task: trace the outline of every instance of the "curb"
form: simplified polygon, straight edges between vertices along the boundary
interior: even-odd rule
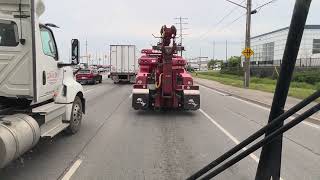
[[[250,99],[233,93],[216,88],[214,88],[199,82],[195,80],[194,81],[194,82],[207,88],[212,89],[219,92],[229,95],[230,95],[237,98],[253,103],[267,108],[271,108],[271,105],[265,103],[260,101]],[[314,124],[319,125],[320,125],[320,119],[312,117],[310,117],[304,120]],[[300,113],[296,113],[292,116],[296,117],[302,114]],[[289,109],[283,109],[286,111]]]

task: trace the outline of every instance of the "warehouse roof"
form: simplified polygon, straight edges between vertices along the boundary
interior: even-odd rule
[[[263,36],[271,34],[285,30],[288,30],[289,28],[290,27],[287,27],[283,28],[273,31],[259,35],[252,37],[250,38],[253,39],[258,38]],[[305,29],[319,29],[320,31],[320,25],[305,25]]]

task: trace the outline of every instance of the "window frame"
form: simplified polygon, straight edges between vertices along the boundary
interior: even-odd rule
[[[320,38],[315,38],[317,39],[313,39],[312,46],[312,54],[319,54],[320,52]]]
[[[49,55],[45,53],[43,48],[42,46],[42,49],[43,53],[47,56],[52,57],[56,60],[54,61],[58,61],[59,59],[59,55],[56,41],[52,30],[48,27],[44,25],[40,24],[39,29],[40,27],[40,36],[42,44],[41,45],[43,46],[43,39],[41,33],[42,29],[44,29],[49,32],[49,34],[51,37],[54,43],[54,47],[56,51],[56,55],[54,56]]]
[[[19,28],[16,22],[15,22],[11,20],[0,19],[0,24],[2,20],[4,22],[9,22],[8,26],[9,25],[13,25],[14,30],[17,30],[13,33],[15,33],[15,45],[11,45],[9,46],[10,45],[5,45],[1,46],[0,44],[0,47],[16,47],[20,44],[19,37],[20,39],[19,34]]]

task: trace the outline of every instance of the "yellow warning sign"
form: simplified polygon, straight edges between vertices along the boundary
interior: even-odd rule
[[[246,58],[250,58],[254,53],[254,52],[251,48],[247,48],[243,50],[242,53]]]

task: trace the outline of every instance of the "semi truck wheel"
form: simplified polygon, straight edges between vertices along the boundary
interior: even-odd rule
[[[99,83],[102,83],[102,76],[99,81]]]
[[[77,95],[73,103],[71,115],[70,124],[65,131],[66,131],[67,134],[74,134],[78,132],[81,126],[82,114],[83,116],[82,111],[82,107],[83,109],[81,100]]]

